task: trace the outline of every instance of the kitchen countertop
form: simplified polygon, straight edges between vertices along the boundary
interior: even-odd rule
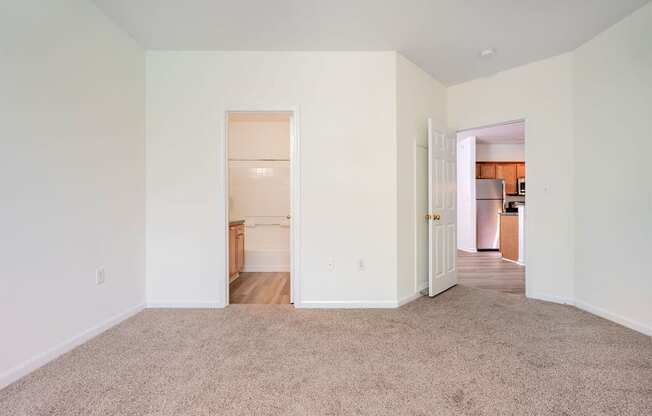
[[[518,212],[502,212],[498,215],[507,216],[518,216]]]
[[[245,220],[243,219],[241,220],[233,220],[229,222],[230,227],[231,226],[244,224],[245,222]]]

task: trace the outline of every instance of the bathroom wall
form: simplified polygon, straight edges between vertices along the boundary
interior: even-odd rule
[[[245,272],[274,272],[290,270],[290,231],[289,222],[286,217],[290,212],[290,119],[288,114],[266,113],[237,113],[229,118],[229,215],[231,220],[245,219]]]

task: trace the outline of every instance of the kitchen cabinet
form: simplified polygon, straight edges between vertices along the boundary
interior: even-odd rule
[[[504,213],[500,215],[500,236],[499,241],[501,256],[506,259],[514,261],[518,261],[519,257],[519,218],[518,214],[506,214]]]
[[[477,166],[477,178],[482,179],[495,179],[496,173],[496,165],[493,163],[478,163]]]
[[[508,195],[517,194],[517,165],[510,163],[500,163],[496,165],[496,175],[495,179],[503,179],[505,184],[505,193]]]
[[[229,229],[229,281],[231,282],[238,278],[244,267],[245,245],[245,239],[244,224],[241,222],[235,222],[230,224]]]
[[[514,195],[518,193],[517,184],[517,178],[525,178],[525,162],[476,162],[476,179],[503,179],[505,182],[505,193],[508,195]]]
[[[525,178],[526,176],[525,163],[518,163],[517,166],[517,178]]]

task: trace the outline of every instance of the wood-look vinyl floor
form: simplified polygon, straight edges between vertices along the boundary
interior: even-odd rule
[[[458,275],[458,284],[466,286],[494,290],[506,293],[525,294],[525,267],[502,259],[499,252],[485,252],[471,253],[463,251],[458,251],[457,265]]]
[[[235,281],[230,284],[230,304],[290,304],[290,273],[286,272],[243,272]]]

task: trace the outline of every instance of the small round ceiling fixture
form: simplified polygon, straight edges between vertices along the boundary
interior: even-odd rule
[[[480,57],[485,58],[487,58],[492,56],[495,54],[495,50],[492,48],[488,48],[483,50],[479,53]]]

